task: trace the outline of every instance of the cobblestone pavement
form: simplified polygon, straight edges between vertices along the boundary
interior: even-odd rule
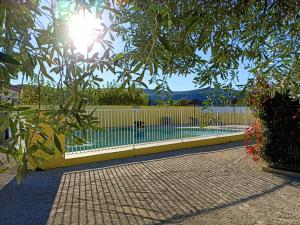
[[[300,224],[300,180],[279,176],[261,171],[259,167],[247,157],[243,148],[239,147],[235,143],[209,147],[165,153],[142,157],[120,160],[77,167],[40,172],[32,172],[26,180],[19,187],[13,180],[0,191],[0,224],[135,224],[271,224]]]
[[[1,174],[0,172],[0,190],[14,178],[16,171],[16,169],[15,164],[13,160],[7,161],[7,159],[5,155],[1,153],[0,154],[0,170],[2,169],[6,169],[5,174]]]

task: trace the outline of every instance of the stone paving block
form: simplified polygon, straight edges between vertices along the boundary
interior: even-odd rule
[[[286,224],[299,225],[300,217],[300,180],[279,176],[261,171],[259,167],[247,157],[243,148],[230,148],[230,144],[223,147],[210,147],[188,150],[112,162],[100,163],[88,166],[31,173],[26,181],[20,185],[16,185],[14,180],[10,182],[0,191],[0,224],[112,224],[229,224]],[[23,209],[32,216],[23,216],[24,222],[20,223],[22,218],[12,218],[13,212],[8,210],[15,206],[17,210]],[[31,197],[31,201],[24,197],[25,194]],[[19,201],[23,201],[20,206],[16,205]]]

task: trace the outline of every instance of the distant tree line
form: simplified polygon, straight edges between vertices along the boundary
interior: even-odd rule
[[[233,98],[233,99],[217,97],[218,98],[213,99],[201,100],[195,98],[191,100],[187,99],[183,99],[175,100],[171,99],[167,100],[158,100],[152,104],[150,100],[150,102],[149,104],[155,105],[159,105],[178,106],[203,106],[207,105],[220,106],[236,105],[241,106],[245,106],[245,100],[241,98]]]
[[[149,100],[147,94],[144,93],[143,90],[138,88],[130,90],[126,89],[121,89],[117,86],[108,86],[110,87],[98,88],[90,88],[81,93],[82,97],[87,99],[87,104],[90,105],[148,105]],[[49,85],[23,85],[20,96],[20,103],[26,105],[48,105],[59,104],[59,94],[57,88],[53,87]],[[64,90],[64,95],[69,95],[68,90]]]
[[[93,105],[148,105],[149,100],[147,94],[141,89],[134,89],[129,91],[128,89],[121,89],[118,87],[106,87],[108,88],[96,89],[89,89],[84,92],[85,96],[88,100],[88,104]]]
[[[181,99],[175,100],[171,97],[164,99],[149,99],[148,95],[141,88],[127,89],[121,88],[117,85],[112,83],[107,85],[106,87],[96,88],[88,88],[83,92],[81,94],[82,97],[87,99],[87,104],[90,105],[157,105],[164,106],[162,105],[175,106],[193,106],[214,105],[245,105],[243,97],[239,96],[235,97],[231,97],[217,94],[205,100],[201,100],[197,98],[191,99],[187,99],[183,98]],[[47,83],[43,82],[40,86],[33,83],[29,85],[23,85],[21,89],[20,100],[20,104],[31,105],[46,105],[59,104],[59,94],[58,89]],[[70,94],[67,88],[63,91],[66,96]]]

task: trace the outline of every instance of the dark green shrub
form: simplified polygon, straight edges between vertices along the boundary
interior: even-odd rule
[[[246,148],[247,153],[250,154],[255,161],[259,160],[261,158],[267,162],[271,167],[296,171],[300,171],[300,108],[299,99],[291,97],[289,91],[278,91],[278,88],[270,86],[266,80],[259,75],[253,87],[253,91],[249,93],[248,99],[248,103],[253,109],[256,115],[257,119],[255,123],[245,131],[247,144],[253,137],[256,141],[256,143],[247,145]]]
[[[291,99],[288,93],[282,94],[276,92],[274,96],[265,98],[262,101],[262,107],[259,111],[258,115],[262,122],[264,129],[263,133],[265,140],[264,148],[262,157],[273,167],[300,171],[300,108],[299,101]]]

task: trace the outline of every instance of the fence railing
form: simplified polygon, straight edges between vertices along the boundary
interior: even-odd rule
[[[228,134],[243,131],[253,120],[252,112],[248,108],[242,107],[212,107],[208,108],[192,107],[169,107],[137,108],[129,109],[97,109],[93,115],[98,119],[98,127],[104,128],[100,130],[88,130],[87,140],[86,144],[72,146],[68,144],[72,143],[72,139],[67,139],[67,148],[67,153],[78,153],[88,151],[96,151],[106,149],[129,147],[133,148],[137,145],[141,145],[156,142],[162,142],[207,136]],[[81,131],[77,131],[75,136],[82,137]]]

